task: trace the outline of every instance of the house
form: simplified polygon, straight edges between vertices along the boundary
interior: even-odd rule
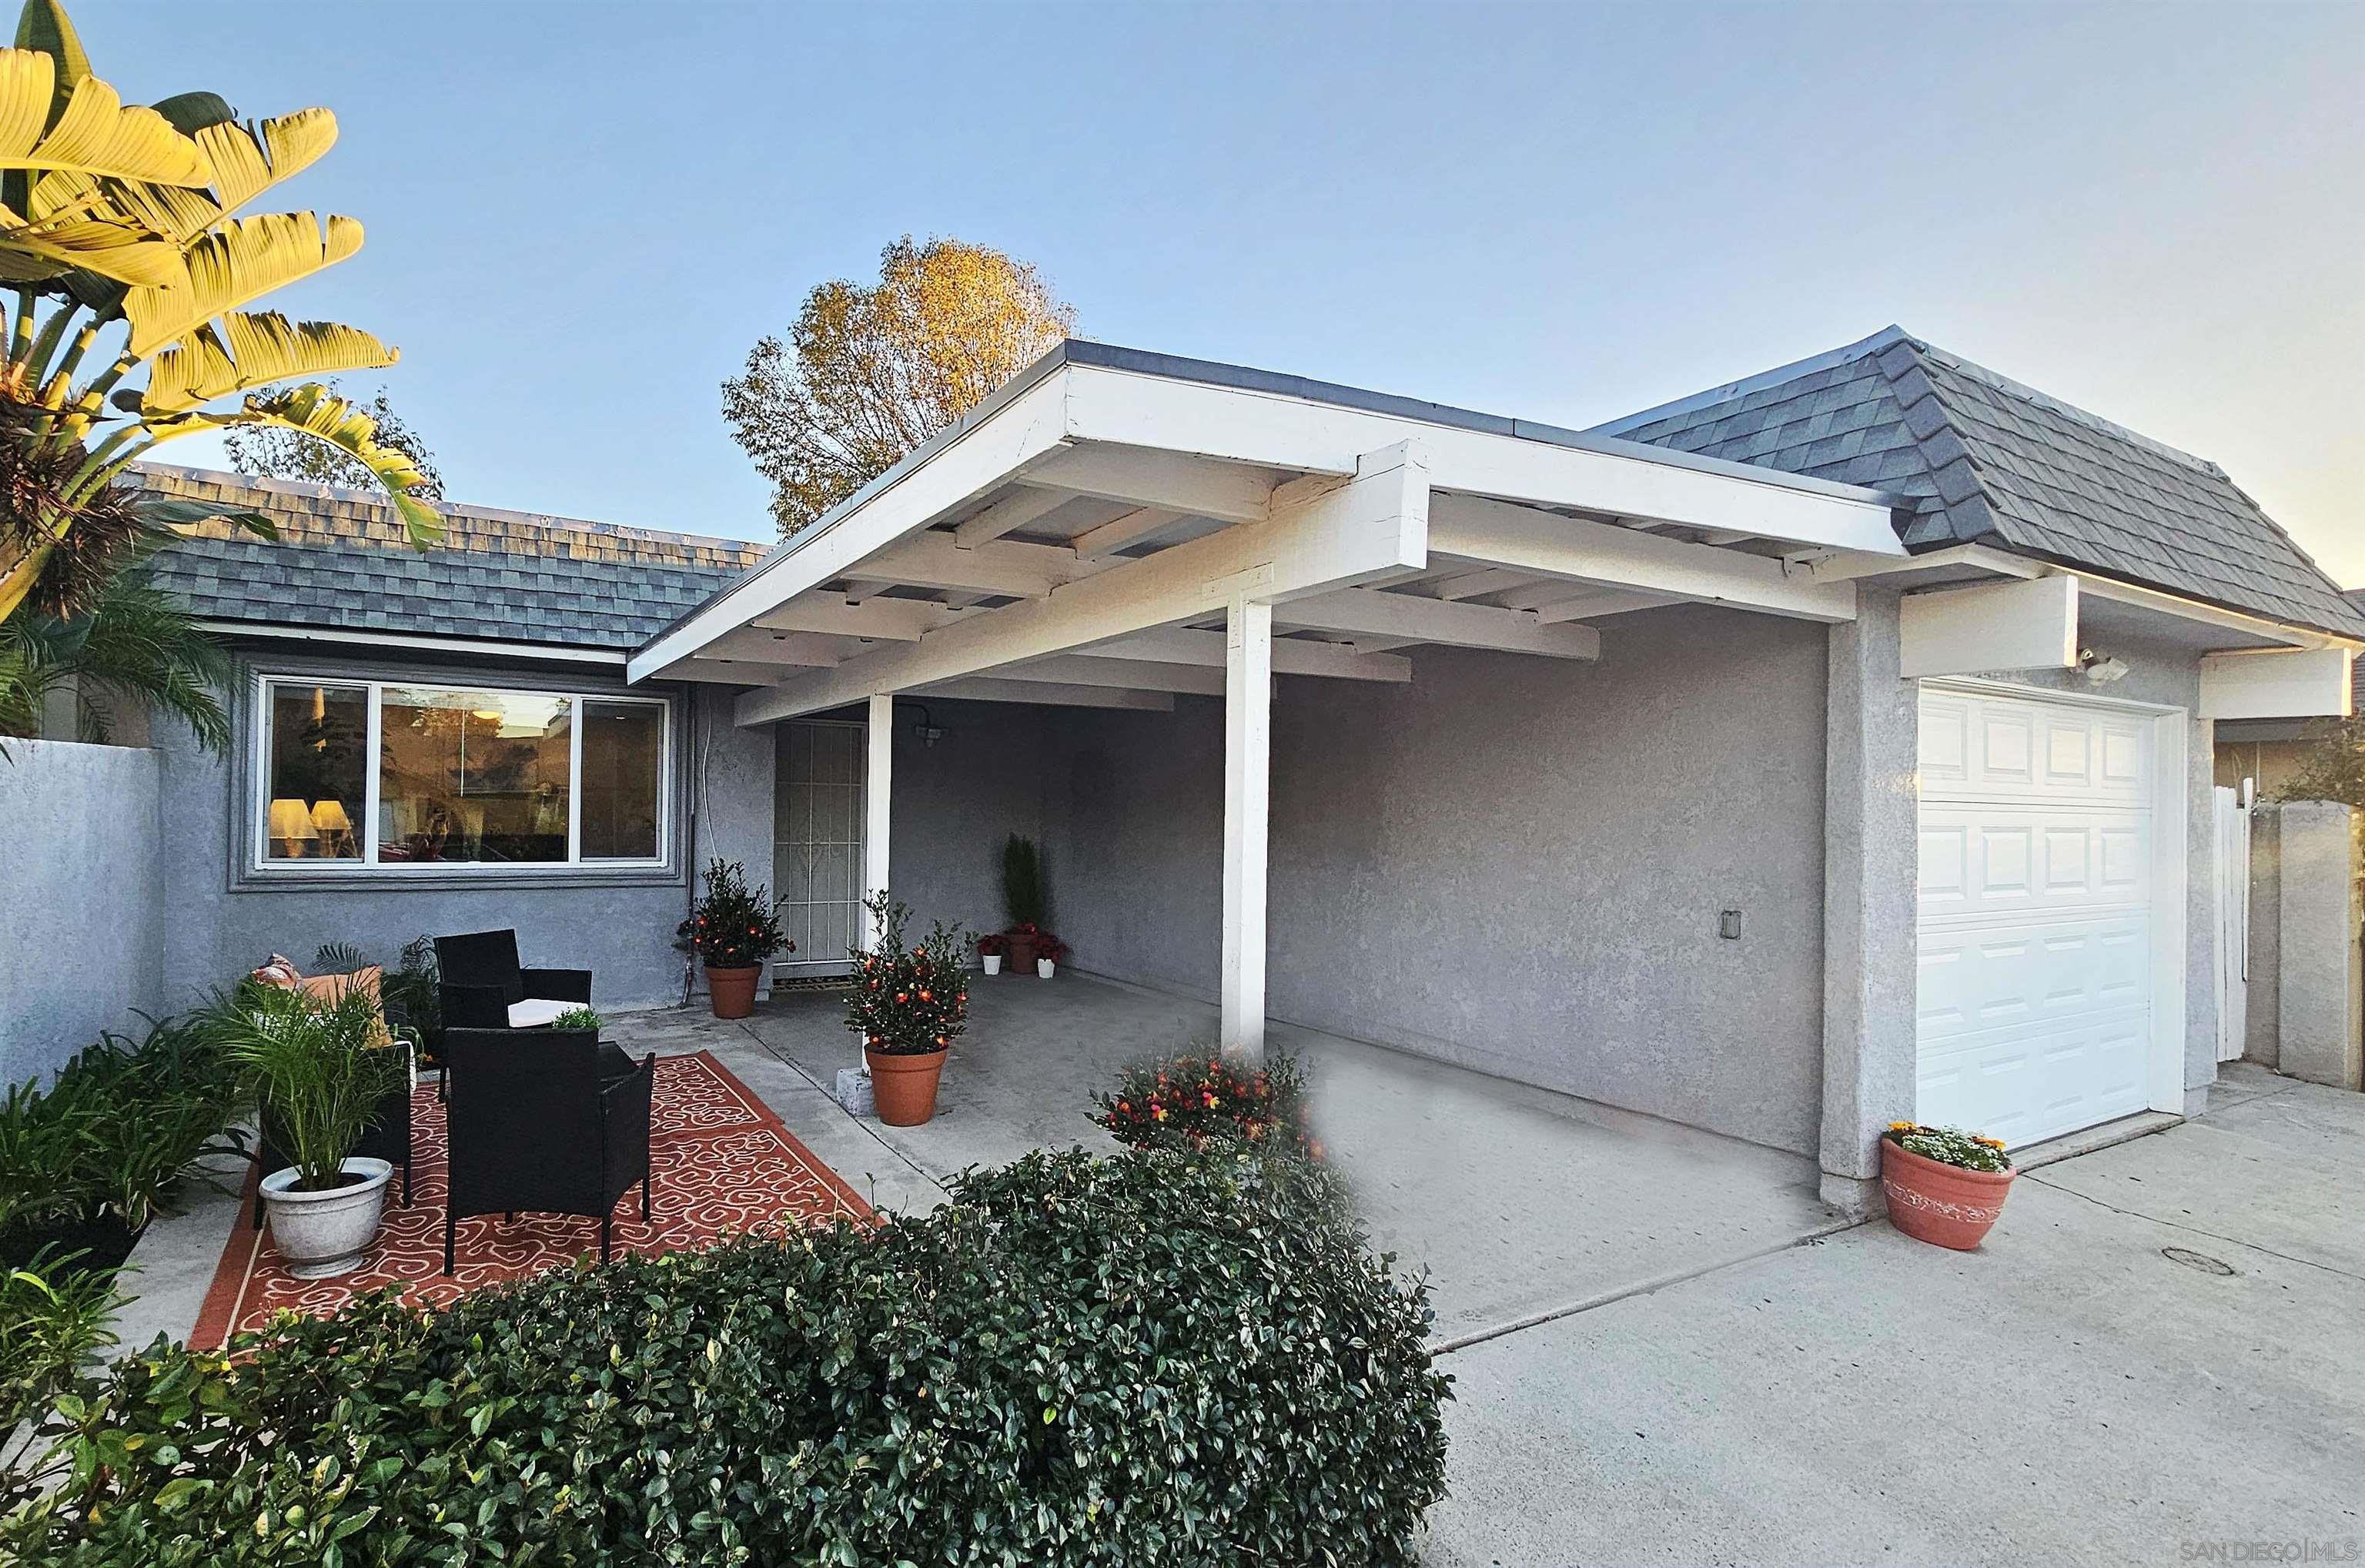
[[[2275,798],[2303,767],[2306,755],[2326,721],[2320,718],[2268,718],[2225,721],[2215,730],[2216,782],[2223,787],[2240,788],[2247,779],[2259,797]],[[2343,596],[2365,609],[2365,589],[2350,589]]]
[[[842,967],[864,890],[886,884],[926,914],[995,926],[998,847],[1014,831],[1042,843],[1059,928],[1087,971],[1220,1001],[1226,1045],[1256,1051],[1272,1016],[1804,1156],[1843,1207],[1872,1204],[1877,1131],[1900,1116],[1984,1126],[2022,1146],[2150,1109],[2183,1113],[2204,1100],[2217,1062],[2210,758],[2214,721],[2345,711],[2365,618],[2220,471],[1889,330],[1856,344],[1583,432],[1221,364],[1070,342],[794,539],[753,558],[724,543],[454,508],[452,548],[412,557],[367,500],[275,484],[251,498],[305,524],[282,546],[206,537],[168,556],[168,580],[240,643],[239,741],[224,764],[167,741],[160,768],[163,993],[219,980],[265,951],[336,937],[384,950],[420,933],[514,924],[530,959],[593,967],[603,1006],[678,1000],[685,977],[668,941],[696,865],[716,855],[768,869],[801,947],[775,976]],[[154,482],[219,497],[229,481],[166,472]]]

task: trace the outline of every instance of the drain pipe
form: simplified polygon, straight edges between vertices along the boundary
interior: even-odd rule
[[[705,791],[705,727],[709,720],[704,694],[693,689],[689,696],[692,722],[688,725],[689,752],[688,817],[683,851],[685,872],[685,922],[694,917],[697,892],[699,834]],[[697,955],[693,947],[683,952],[680,1007],[689,1008],[694,991]]]

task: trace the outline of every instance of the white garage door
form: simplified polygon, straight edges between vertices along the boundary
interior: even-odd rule
[[[1992,1134],[2021,1146],[2145,1109],[2152,1031],[2152,726],[2146,716],[2107,708],[1931,687],[1923,689],[1920,707],[1918,1116],[1922,1121]]]

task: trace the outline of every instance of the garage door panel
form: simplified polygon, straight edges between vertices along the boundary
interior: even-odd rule
[[[2102,906],[2142,907],[2149,902],[2150,864],[2147,813],[1935,802],[1924,801],[1920,812],[1920,907],[1922,919],[1973,911],[1985,919],[2072,913]]]
[[[1921,706],[1919,843],[1918,1114],[1923,1120],[1988,1131],[2018,1145],[2141,1110],[2146,1103],[2153,982],[2150,721],[2141,714],[2033,697],[1924,688]]]
[[[2144,1086],[2150,1036],[2148,1008],[2135,1008],[2083,1018],[2050,1030],[2009,1029],[1982,1031],[1924,1051],[1919,1072],[1917,1114],[1922,1121],[1991,1134],[2016,1147],[2141,1111],[2146,1103]]]
[[[2080,1015],[2147,1006],[2150,980],[2149,920],[2146,913],[1998,928],[1967,924],[1924,931],[1920,945],[1918,1017],[1924,1052],[1941,1041],[1969,1033],[2015,1025],[2056,1025]]]

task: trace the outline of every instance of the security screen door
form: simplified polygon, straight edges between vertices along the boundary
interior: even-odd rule
[[[862,724],[795,720],[779,725],[774,890],[782,902],[783,924],[797,949],[775,967],[789,975],[844,972],[848,967],[847,951],[859,940],[866,740]]]

